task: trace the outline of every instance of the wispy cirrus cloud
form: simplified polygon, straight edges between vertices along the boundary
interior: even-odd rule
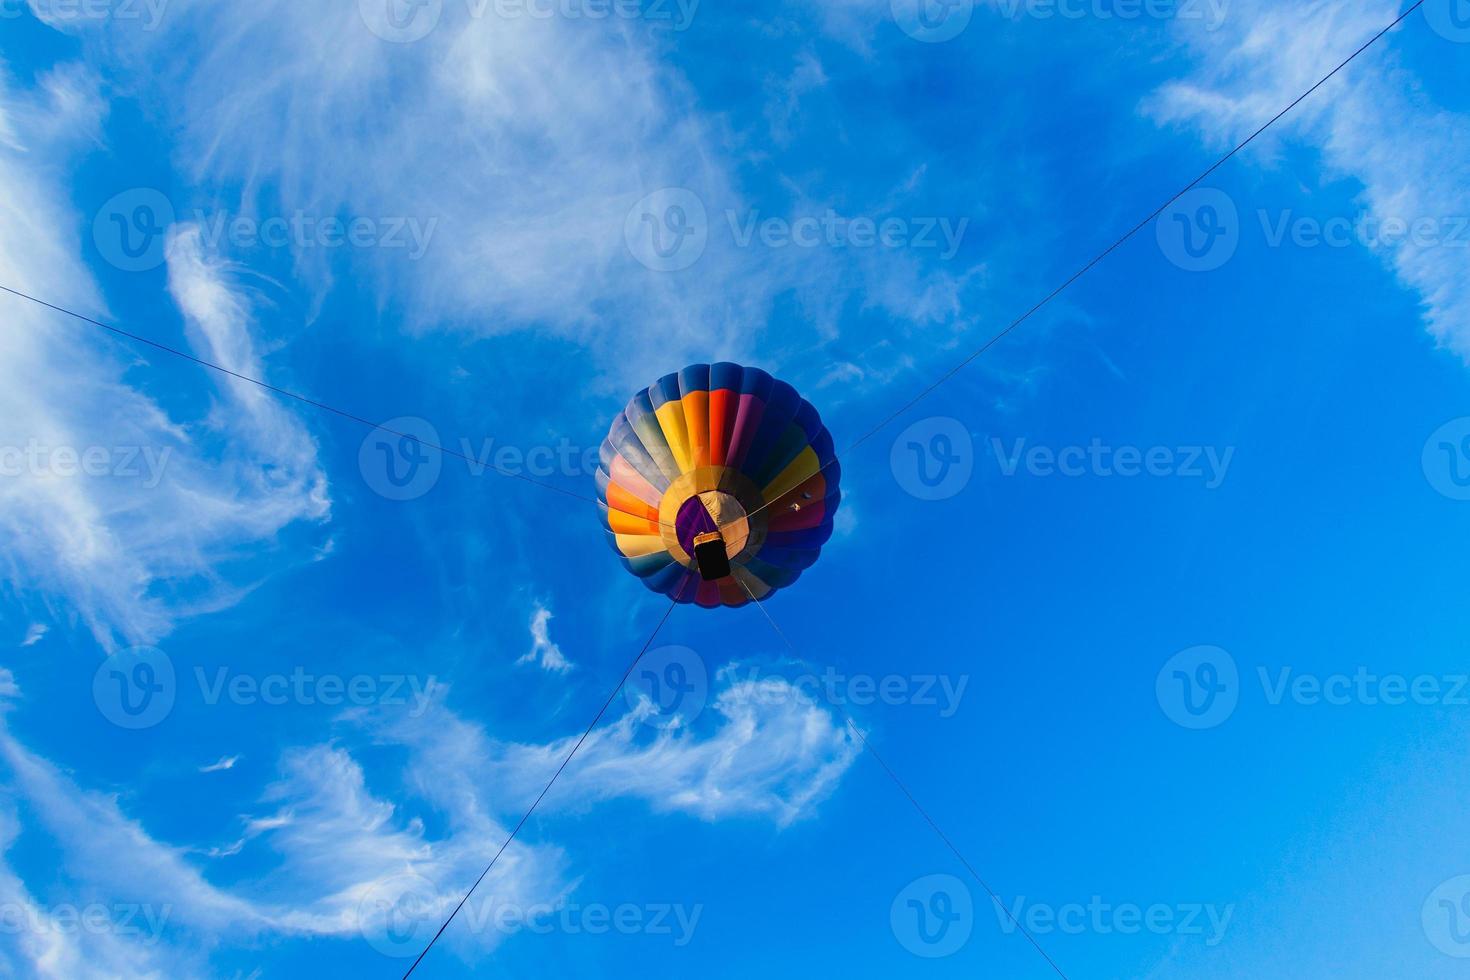
[[[49,907],[31,892],[7,860],[20,832],[20,821],[9,806],[0,809],[0,923],[8,938],[0,948],[0,971],[7,976],[31,976],[72,980],[159,980],[165,976],[183,978],[205,975],[197,959],[182,956],[156,942],[156,929],[168,919],[166,910],[119,909],[115,903],[100,902],[83,906],[69,902]],[[100,927],[103,914],[129,918],[125,927],[113,920]],[[79,929],[76,919],[85,911],[93,926]]]
[[[374,790],[362,762],[341,744],[310,745],[284,752],[279,776],[263,792],[260,812],[245,819],[241,838],[226,847],[188,848],[161,842],[112,795],[86,789],[59,766],[23,745],[7,724],[21,694],[9,671],[0,670],[0,776],[12,798],[24,801],[31,829],[56,841],[68,894],[167,910],[167,931],[142,950],[56,950],[32,943],[24,951],[32,966],[83,956],[72,975],[146,975],[157,968],[176,976],[195,975],[209,944],[223,937],[312,936],[381,942],[405,904],[420,903],[434,916],[448,911],[569,750],[574,735],[537,745],[500,741],[445,706],[443,689],[428,712],[384,718],[357,710],[344,717],[373,740],[407,750],[401,771],[374,770],[374,780],[396,788],[397,802]],[[588,807],[616,797],[643,800],[657,813],[684,812],[709,821],[738,816],[764,818],[781,827],[808,815],[834,790],[859,749],[838,718],[778,679],[727,683],[713,702],[715,724],[707,730],[657,730],[644,724],[652,706],[636,705],[590,738],[546,805],[546,811]],[[484,886],[496,903],[527,907],[561,902],[576,886],[565,850],[554,843],[516,841],[502,855]],[[273,869],[246,882],[215,884],[195,856],[226,863],[248,850]],[[513,936],[514,929],[478,928],[461,931],[450,943],[470,959]],[[27,884],[0,867],[0,887],[22,895]],[[108,965],[128,956],[141,964],[135,973]],[[436,813],[435,830],[415,813]]]
[[[777,199],[752,204],[740,173],[753,165],[770,171],[771,157],[706,112],[682,73],[662,61],[658,27],[614,18],[592,27],[576,18],[502,15],[495,4],[445,5],[430,31],[410,43],[390,43],[368,28],[356,4],[325,6],[269,0],[247,5],[175,5],[153,30],[101,35],[80,25],[58,24],[93,41],[96,55],[125,76],[129,90],[177,124],[176,166],[202,202],[256,215],[305,212],[434,227],[432,242],[418,260],[401,249],[295,249],[295,272],[304,290],[324,297],[344,270],[408,331],[445,328],[488,336],[532,329],[587,347],[617,383],[646,382],[636,364],[747,357],[782,301],[793,297],[811,329],[793,340],[811,346],[830,339],[843,308],[856,303],[924,331],[955,316],[964,274],[894,249],[772,248],[741,241],[731,225],[752,214],[799,219],[822,203],[803,194],[804,175],[769,173]],[[681,241],[687,229],[701,241],[688,267],[660,271],[649,235]],[[792,103],[772,116],[777,129],[803,93],[826,83],[814,61],[794,69]],[[243,82],[234,71],[234,53],[244,46],[256,53],[256,68]],[[837,209],[846,217],[862,217],[867,203],[847,200]],[[675,200],[699,202],[676,215],[666,207]]]
[[[0,296],[7,327],[0,343],[0,539],[8,573],[26,599],[65,615],[78,614],[102,645],[150,641],[168,632],[178,617],[232,602],[250,578],[224,569],[244,543],[265,541],[294,521],[323,519],[329,507],[324,475],[316,463],[314,441],[292,414],[257,393],[222,384],[208,419],[176,420],[133,382],[135,365],[92,329],[11,296]],[[5,101],[0,116],[0,281],[102,317],[106,306],[80,258],[81,244],[69,230],[80,224],[65,202],[56,160],[72,158],[83,141],[94,139],[103,106],[96,77],[69,67],[46,74],[38,90],[27,95],[0,78]],[[264,369],[254,352],[250,300],[224,267],[201,252],[196,234],[179,228],[170,251],[170,283],[198,352],[258,374]]]
[[[553,613],[547,606],[537,602],[534,607],[529,627],[532,643],[531,649],[516,661],[517,664],[534,663],[553,673],[565,673],[571,670],[572,665],[559,646],[550,637],[550,622]]]
[[[711,701],[712,729],[645,725],[657,708],[645,702],[593,731],[545,804],[550,809],[585,806],[615,798],[641,799],[657,813],[682,812],[708,820],[736,817],[763,817],[783,826],[813,814],[816,806],[832,792],[859,751],[857,741],[831,710],[813,703],[783,679],[728,682]],[[434,709],[392,728],[392,738],[418,747],[421,788],[426,792],[443,792],[436,787],[483,783],[498,786],[513,799],[532,800],[577,741],[580,732],[539,744],[501,742],[476,724],[454,717],[440,702]]]
[[[1448,222],[1470,216],[1470,184],[1463,176],[1470,168],[1470,118],[1435,105],[1410,72],[1400,66],[1393,45],[1399,31],[1424,29],[1415,17],[1356,60],[1353,65],[1286,117],[1248,158],[1269,164],[1281,139],[1303,140],[1319,148],[1329,175],[1359,182],[1361,204],[1377,221]],[[1212,32],[1199,23],[1180,21],[1174,30],[1197,53],[1198,65],[1188,77],[1162,87],[1144,106],[1159,123],[1192,126],[1214,147],[1231,146],[1285,106],[1396,17],[1401,5],[1385,0],[1356,5],[1315,0],[1293,5],[1253,2],[1236,5],[1220,30]],[[1373,245],[1401,282],[1422,297],[1426,327],[1436,340],[1470,362],[1470,280],[1466,276],[1467,245],[1462,233],[1456,247],[1440,239],[1416,241],[1411,234]]]

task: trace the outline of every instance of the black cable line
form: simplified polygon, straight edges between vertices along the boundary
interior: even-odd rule
[[[503,468],[487,461],[475,459],[465,454],[389,427],[304,395],[238,372],[185,351],[97,320],[88,316],[46,301],[1,283],[1,291],[97,327],[115,335],[140,343],[214,371],[365,426],[371,430],[381,431],[405,439],[411,439],[426,447],[466,461],[472,465],[481,465],[499,474],[585,502],[601,503],[595,498]],[[656,524],[670,527],[660,519],[655,519]]]
[[[678,600],[671,600],[662,617],[590,723],[532,804],[521,818],[484,870],[465,894],[403,976],[403,980],[407,980],[413,973],[484,879],[490,872],[500,857],[514,840],[604,715],[669,618]]]
[[[1417,0],[1395,19],[1279,112],[1210,166],[1203,172],[1089,261],[1024,313],[920,392],[884,418],[817,470],[818,474],[862,444],[958,373],[1048,304],[1158,217],[1171,205],[1210,176],[1350,64],[1422,5],[1426,0]],[[791,488],[775,499],[752,511],[752,515],[768,508],[797,488]]]
[[[829,704],[842,718],[862,746],[873,758],[938,837],[986,892],[994,903],[1006,916],[1015,928],[1020,931],[1056,974],[1064,980],[1070,980],[1034,936],[1017,918],[914,796],[907,786],[876,750],[850,715],[838,703]],[[737,580],[797,661],[805,662],[805,658],[740,576],[736,576]]]

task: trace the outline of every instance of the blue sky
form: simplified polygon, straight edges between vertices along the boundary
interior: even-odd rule
[[[777,4],[211,3],[0,3],[0,282],[472,456],[430,455],[407,481],[388,479],[395,441],[1,294],[0,643],[0,973],[22,977],[396,976],[522,815],[664,611],[621,567],[602,538],[586,456],[633,391],[688,363],[732,358],[795,383],[846,447],[1046,293],[1395,17],[1393,2],[969,2],[920,10],[907,0]],[[1470,85],[1470,14],[1462,0],[1434,0],[1003,343],[842,459],[843,506],[819,563],[767,606],[800,656],[753,610],[675,609],[649,660],[420,971],[422,976],[1054,976],[843,726],[847,712],[1008,908],[1070,977],[1459,977],[1470,954],[1470,846],[1463,841],[1470,688],[1461,610],[1470,517]],[[674,665],[693,681],[677,705],[652,686]]]

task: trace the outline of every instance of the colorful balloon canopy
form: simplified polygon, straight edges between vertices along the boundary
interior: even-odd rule
[[[832,531],[840,474],[831,437],[814,408],[792,388],[761,370],[728,363],[692,365],[637,393],[614,421],[601,449],[601,464],[597,475],[600,503],[613,546],[628,569],[654,591],[706,607],[743,605],[794,583],[802,571],[814,563]],[[729,561],[729,575],[707,579],[701,572],[715,566],[695,560],[697,546],[703,553],[718,533]]]

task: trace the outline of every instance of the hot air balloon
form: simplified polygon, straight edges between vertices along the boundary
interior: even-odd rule
[[[601,449],[597,480],[600,505],[611,542],[626,567],[652,590],[703,607],[739,606],[791,585],[813,563],[832,532],[840,474],[831,437],[815,409],[794,388],[759,369],[728,363],[691,365],[638,392],[614,420]]]

